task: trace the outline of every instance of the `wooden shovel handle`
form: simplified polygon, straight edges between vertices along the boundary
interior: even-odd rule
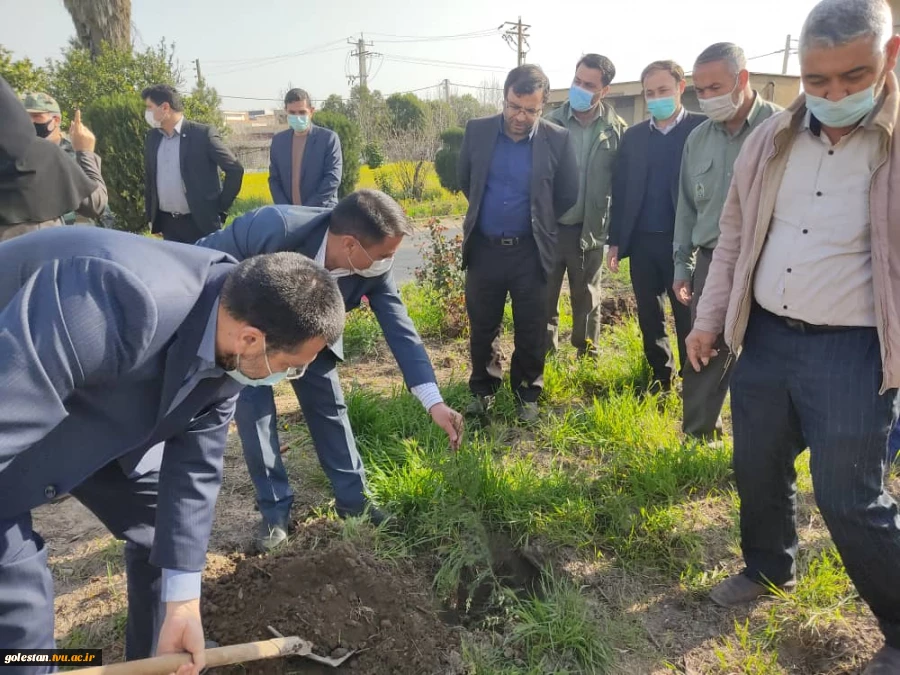
[[[291,655],[303,655],[311,653],[311,644],[297,637],[284,637],[209,649],[205,650],[207,667],[215,667]],[[176,671],[181,666],[193,662],[189,653],[163,655],[152,658],[81,669],[77,671],[80,675],[167,675]]]

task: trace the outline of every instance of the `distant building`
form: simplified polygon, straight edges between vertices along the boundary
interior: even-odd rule
[[[629,126],[648,119],[649,115],[647,111],[641,81],[615,83],[610,86],[610,92],[604,100],[610,103]],[[796,98],[800,90],[800,76],[762,73],[750,73],[751,86],[761,94],[764,99],[786,107]],[[686,78],[687,86],[683,99],[684,106],[690,111],[699,111],[699,104],[693,86],[692,78],[689,74]],[[553,108],[561,105],[568,97],[568,89],[551,89],[550,103]]]
[[[225,122],[231,132],[225,142],[248,171],[268,169],[269,151],[272,139],[276,133],[287,129],[287,115],[284,110],[258,109],[247,111],[223,111]]]

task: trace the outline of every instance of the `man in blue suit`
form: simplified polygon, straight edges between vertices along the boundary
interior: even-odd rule
[[[4,648],[54,648],[53,590],[45,543],[32,528],[31,510],[69,491],[95,514],[125,546],[128,604],[126,659],[146,658],[154,653],[191,651],[194,664],[180,668],[179,675],[197,674],[204,663],[204,640],[199,608],[200,582],[221,478],[225,440],[240,387],[299,377],[324,345],[337,339],[343,330],[344,310],[336,283],[324,270],[298,254],[280,253],[239,263],[219,252],[102,229],[73,227],[38,231],[0,244],[0,439],[0,644]],[[53,671],[41,666],[17,670],[28,675]]]
[[[323,265],[338,281],[347,312],[359,306],[363,295],[367,298],[409,388],[448,436],[452,447],[458,447],[463,418],[443,402],[428,355],[403,304],[391,272],[393,256],[410,227],[402,209],[392,198],[377,190],[360,190],[343,199],[333,210],[280,206],[267,206],[237,218],[232,225],[197,242],[198,246],[215,248],[241,260],[257,254],[279,251],[297,251]],[[335,341],[316,358],[304,379],[292,382],[321,464],[334,489],[337,513],[342,517],[363,514],[367,509],[364,467],[356,447],[337,372],[337,363],[343,358],[342,341]],[[257,533],[257,547],[266,552],[286,539],[293,496],[280,454],[274,398],[270,387],[244,390],[238,401],[235,417],[249,470],[256,488],[258,506],[263,517]],[[384,516],[375,507],[368,507],[369,518],[378,523]]]
[[[290,128],[274,136],[270,150],[269,186],[274,203],[314,207],[333,207],[337,202],[338,189],[342,178],[342,150],[338,135],[331,130],[312,124],[314,110],[308,93],[304,90],[295,88],[287,92],[284,100]]]

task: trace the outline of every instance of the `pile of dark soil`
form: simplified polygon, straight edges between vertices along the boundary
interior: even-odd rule
[[[236,557],[234,570],[211,581],[204,590],[204,622],[208,638],[225,645],[271,638],[266,626],[272,626],[286,636],[298,636],[313,643],[317,654],[340,657],[348,650],[361,650],[337,670],[298,658],[261,661],[215,672],[266,674],[297,673],[303,675],[346,672],[394,675],[462,675],[459,630],[441,621],[435,609],[428,579],[407,564],[381,561],[355,542],[336,540],[334,532],[323,532],[323,539],[307,531],[286,551],[270,557]],[[311,525],[331,530],[331,524]]]

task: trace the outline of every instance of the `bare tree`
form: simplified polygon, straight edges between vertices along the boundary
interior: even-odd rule
[[[503,96],[503,88],[502,84],[494,74],[490,79],[483,79],[479,88],[477,97],[480,104],[485,107],[499,112]]]
[[[424,129],[394,130],[384,142],[384,150],[387,157],[394,163],[392,170],[403,197],[418,200],[423,199],[428,177],[433,170],[432,163],[440,144],[439,136],[430,123]]]
[[[104,42],[114,49],[125,50],[130,49],[131,9],[131,0],[62,0],[73,21],[79,43],[91,52],[94,57],[99,53],[101,46]]]

